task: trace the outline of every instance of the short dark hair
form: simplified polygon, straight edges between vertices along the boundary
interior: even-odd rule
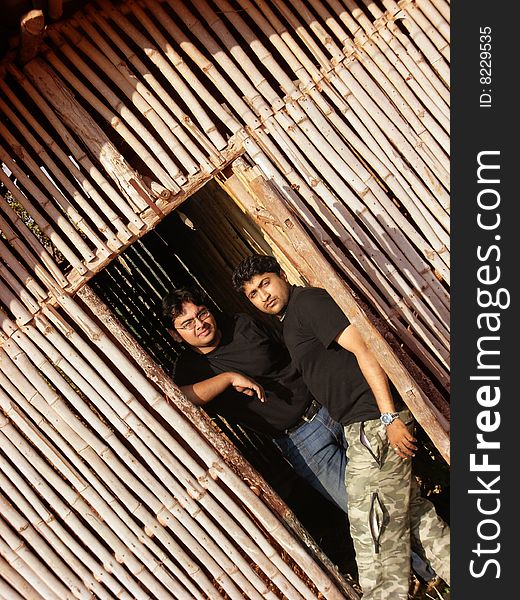
[[[207,296],[201,288],[185,286],[187,287],[180,287],[169,291],[162,299],[162,314],[165,325],[169,328],[171,328],[175,319],[182,314],[184,303],[190,302],[198,306],[206,304]]]
[[[235,268],[232,275],[232,282],[234,287],[237,292],[242,292],[244,285],[248,282],[256,275],[260,275],[266,273],[275,273],[280,276],[281,270],[281,266],[275,258],[267,255],[253,254],[243,259]]]

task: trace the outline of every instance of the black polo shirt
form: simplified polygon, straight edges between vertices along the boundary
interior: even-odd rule
[[[380,414],[376,401],[370,388],[360,369],[355,355],[340,346],[333,340],[351,323],[325,289],[294,286],[283,319],[283,337],[295,365],[302,374],[305,382],[312,394],[322,405],[326,406],[332,418],[343,424],[347,424],[379,418]],[[397,411],[403,407],[403,403],[391,381],[390,385]]]
[[[209,403],[207,411],[218,413],[233,422],[238,422],[256,431],[273,436],[279,435],[283,430],[296,424],[312,400],[311,396],[300,375],[292,364],[289,353],[281,341],[261,323],[246,314],[240,313],[229,319],[219,319],[219,326],[222,333],[221,342],[217,348],[208,354],[200,354],[187,347],[180,355],[173,376],[175,383],[181,387],[207,379],[224,372],[232,371],[241,373],[252,378],[264,388],[266,397],[265,402],[260,402],[256,396],[250,397],[231,388]]]

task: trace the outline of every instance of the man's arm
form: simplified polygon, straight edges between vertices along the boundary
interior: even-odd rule
[[[361,370],[373,393],[381,413],[395,412],[395,407],[390,390],[388,378],[372,352],[368,349],[358,330],[353,325],[349,325],[334,339],[338,344],[355,355]],[[413,444],[416,440],[409,432],[405,424],[399,419],[395,419],[387,428],[388,438],[393,448],[404,458],[412,457],[417,447]]]
[[[257,395],[261,402],[265,401],[265,393],[262,387],[250,378],[235,372],[224,372],[208,379],[192,384],[181,386],[181,390],[194,405],[205,405],[230,387],[232,387],[237,391],[245,394],[249,396]]]

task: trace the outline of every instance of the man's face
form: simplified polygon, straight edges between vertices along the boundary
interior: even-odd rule
[[[273,315],[278,315],[284,311],[289,299],[290,291],[290,285],[283,270],[280,275],[271,272],[253,276],[253,278],[243,285],[243,289],[246,296],[258,309],[265,313]]]
[[[210,311],[203,305],[196,305],[191,302],[185,302],[183,305],[183,312],[173,320],[173,325],[174,329],[170,331],[176,341],[182,341],[203,353],[209,352],[219,344],[221,335],[214,317]]]

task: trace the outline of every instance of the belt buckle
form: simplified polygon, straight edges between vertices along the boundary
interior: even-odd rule
[[[319,409],[319,405],[316,400],[313,400],[309,406],[306,413],[312,410],[313,408],[316,409],[310,418],[306,414],[302,415],[299,422],[293,426],[284,430],[284,434],[287,435],[299,428],[302,424],[304,422],[310,423],[315,417]]]
[[[302,420],[308,423],[312,421],[316,415],[318,411],[319,410],[314,410],[314,411],[311,417],[308,417],[306,413],[302,416]],[[317,407],[317,402],[313,399],[311,403],[309,406],[309,410],[305,412],[307,412],[311,411]]]

